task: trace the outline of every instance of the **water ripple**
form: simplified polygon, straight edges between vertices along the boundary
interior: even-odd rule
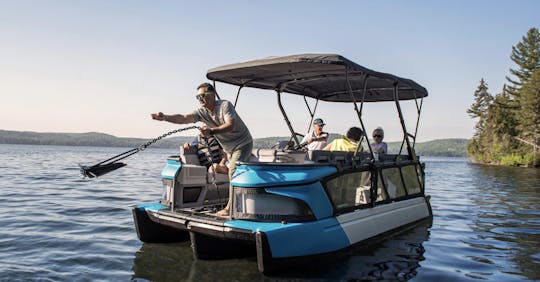
[[[120,148],[0,145],[0,255],[0,280],[19,281],[79,281],[100,280],[113,281],[138,280],[167,281],[190,280],[216,281],[225,280],[246,281],[267,280],[258,272],[255,258],[218,261],[201,261],[193,259],[189,242],[174,244],[143,244],[137,239],[130,208],[141,203],[155,201],[160,198],[161,188],[160,172],[166,157],[175,154],[174,150],[147,150],[130,158],[128,166],[98,179],[80,179],[78,164],[92,164],[124,151]],[[427,281],[509,281],[540,280],[540,170],[534,169],[488,167],[473,165],[461,158],[423,158],[426,163],[426,185],[434,213],[433,223],[423,225],[376,244],[354,248],[331,263],[300,271],[272,276],[271,280],[291,280],[346,281],[350,280]]]

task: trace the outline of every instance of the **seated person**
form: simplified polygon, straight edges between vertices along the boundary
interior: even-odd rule
[[[324,124],[323,120],[317,117],[313,122],[313,129],[309,134],[305,135],[300,144],[307,144],[307,149],[311,151],[314,150],[322,150],[326,146],[328,137],[328,133],[322,131]]]
[[[220,162],[218,163],[212,163],[212,166],[208,168],[208,171],[211,172],[219,173],[224,174],[228,174],[229,170],[228,165],[227,167],[228,162],[228,158],[226,153],[222,151],[222,158]]]
[[[360,128],[356,127],[352,127],[347,131],[346,135],[334,140],[326,146],[323,150],[336,151],[344,151],[355,152],[359,142],[363,134],[363,132]],[[363,148],[361,146],[360,151],[363,151]]]
[[[193,147],[197,148],[197,154],[199,158],[200,165],[207,167],[209,172],[223,173],[228,174],[228,168],[226,165],[227,157],[218,141],[213,136],[207,137],[200,135],[193,139],[191,143],[185,143],[183,146],[185,150],[189,149]]]
[[[377,127],[373,132],[373,137],[374,141],[375,142],[371,143],[371,147],[374,153],[385,154],[387,153],[387,145],[384,141],[383,143],[384,136],[384,132],[382,128],[381,127]]]

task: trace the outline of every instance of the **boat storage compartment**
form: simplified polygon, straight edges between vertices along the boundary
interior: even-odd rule
[[[175,177],[174,182],[168,179],[163,179],[165,191],[164,196],[164,204],[171,205],[174,203],[174,207],[187,207],[186,204],[192,203],[202,205],[202,199],[206,193],[207,174],[206,167],[186,164],[182,164],[180,170]]]
[[[259,221],[275,222],[286,221],[293,221],[293,222],[314,220],[315,218],[312,212],[305,202],[294,198],[268,193],[262,188],[246,188],[234,187],[233,217],[239,219],[249,219]]]

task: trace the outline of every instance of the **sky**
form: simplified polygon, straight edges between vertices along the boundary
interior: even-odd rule
[[[150,114],[161,111],[167,114],[190,113],[199,105],[195,97],[196,86],[206,81],[206,70],[219,66],[267,57],[307,53],[336,53],[370,69],[412,79],[427,89],[429,94],[423,102],[417,141],[425,141],[443,138],[471,138],[475,121],[465,111],[473,103],[473,94],[482,78],[486,80],[492,95],[500,92],[511,67],[515,67],[510,59],[511,50],[532,27],[540,28],[540,1],[308,1],[27,1],[0,1],[0,130],[49,132],[102,132],[121,137],[151,138],[184,126],[151,120]],[[243,88],[236,109],[254,137],[287,136],[289,131],[279,110],[274,92]],[[371,103],[364,106],[363,118],[368,132],[379,126],[385,128],[385,141],[401,140],[402,136],[395,105],[391,103]],[[358,125],[358,119],[351,104],[320,102],[316,116],[324,119],[327,132],[342,133],[351,126]],[[308,130],[310,117],[302,97],[284,94],[283,103],[295,129],[300,133]],[[403,104],[408,130],[414,132],[417,111],[413,101]],[[217,90],[223,99],[234,101],[237,88],[218,83]]]

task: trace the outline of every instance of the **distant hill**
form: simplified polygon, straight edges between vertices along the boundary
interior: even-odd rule
[[[417,154],[423,156],[435,156],[458,157],[466,157],[467,155],[466,148],[468,139],[451,138],[447,139],[440,139],[424,142],[420,142],[415,145],[415,149]],[[397,153],[401,146],[401,142],[388,142],[388,149],[390,153]],[[406,148],[404,146],[403,151],[406,152]]]
[[[453,138],[448,139],[441,139],[435,140],[419,143],[417,143],[416,148],[417,153],[421,155],[430,156],[438,156],[461,157],[467,157],[466,147],[469,139]]]
[[[94,132],[82,133],[42,133],[26,131],[22,132],[18,131],[12,131],[0,130],[0,144],[24,144],[47,145],[81,146],[124,147],[136,147],[152,139],[132,138],[122,138],[107,134]],[[183,143],[192,141],[193,137],[170,137],[159,141],[152,147],[161,148],[174,148]]]
[[[82,133],[42,133],[26,131],[12,131],[0,130],[0,144],[23,144],[46,145],[81,146],[122,147],[136,147],[152,139],[134,138],[122,138],[107,134],[94,132]],[[416,151],[419,155],[428,156],[439,156],[462,157],[466,156],[466,149],[467,139],[440,139],[416,144]],[[193,136],[170,137],[163,139],[152,145],[155,148],[176,148],[181,144],[192,141]],[[290,137],[267,137],[254,139],[254,147],[259,148],[269,148],[273,145],[282,140],[288,140]],[[401,145],[401,142],[388,142],[389,153],[397,153]],[[330,134],[330,141],[339,136],[338,134]]]

